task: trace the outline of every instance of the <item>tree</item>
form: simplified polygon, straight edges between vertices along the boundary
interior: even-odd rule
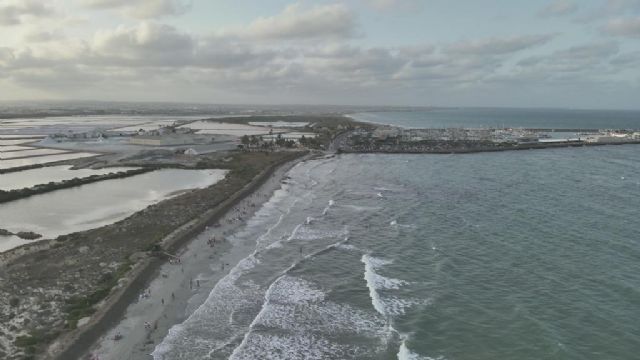
[[[241,143],[244,145],[248,145],[250,144],[250,140],[248,136],[247,135],[243,135],[241,139]]]

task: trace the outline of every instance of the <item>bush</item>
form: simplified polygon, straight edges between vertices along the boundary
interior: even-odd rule
[[[14,297],[9,300],[9,305],[12,307],[18,307],[18,306],[20,303],[20,299],[16,297]]]

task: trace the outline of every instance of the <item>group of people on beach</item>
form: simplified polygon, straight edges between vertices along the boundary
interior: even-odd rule
[[[139,296],[139,301],[150,298],[151,294],[151,293],[150,289],[146,289],[146,290],[142,292]]]
[[[210,237],[207,241],[207,245],[211,247],[212,249],[217,241],[216,237],[214,236]]]

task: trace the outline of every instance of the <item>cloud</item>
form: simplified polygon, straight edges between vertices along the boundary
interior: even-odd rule
[[[553,17],[564,16],[569,15],[575,13],[578,9],[578,5],[574,2],[570,0],[555,0],[539,12],[539,16],[546,17]]]
[[[357,45],[353,38],[356,26],[354,15],[341,5],[306,7],[294,4],[275,16],[260,19],[241,29],[204,35],[187,32],[175,26],[147,20],[105,29],[87,37],[73,37],[74,30],[63,27],[22,27],[16,30],[20,36],[31,37],[31,41],[0,48],[0,74],[3,83],[38,93],[87,98],[153,100],[272,102],[412,102],[438,98],[452,102],[465,100],[454,93],[466,92],[468,100],[494,91],[486,91],[500,82],[508,95],[519,91],[527,84],[551,88],[561,81],[597,85],[618,69],[637,66],[637,54],[620,55],[618,42],[605,42],[573,47],[547,54],[543,51],[520,60],[521,54],[551,41],[555,35],[545,34],[483,39],[436,45],[424,43],[403,47]],[[326,14],[342,14],[346,27],[330,28],[337,21]],[[121,2],[111,0],[108,8],[122,10]],[[64,28],[65,34],[55,32]],[[619,72],[615,78],[624,78]]]
[[[634,52],[621,54],[611,60],[611,64],[622,67],[627,68],[631,67],[631,66],[635,67],[640,66],[640,51]]]
[[[148,19],[166,16],[173,16],[183,14],[191,8],[191,1],[181,0],[79,0],[84,7],[101,10],[108,9],[118,10],[125,15],[131,17],[141,19]]]
[[[1,2],[0,3],[0,26],[9,26],[22,24],[30,17],[47,17],[55,13],[54,12],[53,8],[43,2],[35,0],[6,0]]]
[[[355,35],[355,18],[352,12],[343,4],[323,5],[306,8],[297,3],[286,7],[281,14],[270,17],[259,18],[250,24],[240,32],[241,36],[257,39],[270,40],[285,40],[327,38],[347,38]]]
[[[503,55],[517,52],[547,43],[553,39],[556,35],[550,34],[544,35],[535,35],[517,36],[505,38],[494,38],[475,41],[469,41],[456,43],[446,47],[446,51],[453,54],[486,56],[487,55]]]
[[[604,12],[608,14],[623,14],[636,13],[640,12],[640,0],[607,0],[604,6]]]
[[[366,4],[378,10],[385,11],[390,9],[413,10],[419,9],[422,4],[419,0],[361,0]]]
[[[580,17],[576,20],[580,23],[602,23],[613,18],[630,16],[640,14],[640,0],[608,0],[603,4],[593,9],[583,16]]]
[[[103,61],[108,60],[139,66],[180,66],[189,65],[192,59],[195,44],[190,35],[180,32],[172,26],[147,22],[142,22],[138,26],[130,27],[120,26],[113,30],[97,32],[92,41],[92,49],[94,53],[94,57],[99,58]]]
[[[640,17],[634,17],[630,18],[621,18],[613,19],[609,21],[604,25],[603,30],[606,34],[633,38],[640,38]]]
[[[540,79],[545,79],[549,80],[571,76],[577,79],[581,77],[599,77],[613,71],[615,73],[618,69],[609,67],[609,60],[614,56],[619,53],[619,44],[616,42],[599,42],[569,48],[557,51],[549,55],[543,56],[536,56],[525,58],[519,61],[517,65],[521,72],[530,75],[534,74]]]
[[[36,43],[49,42],[63,39],[65,36],[63,32],[59,29],[51,30],[41,30],[37,28],[32,28],[27,31],[24,36],[24,40],[29,43]]]

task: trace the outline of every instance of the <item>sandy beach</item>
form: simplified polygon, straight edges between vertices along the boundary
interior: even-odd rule
[[[220,219],[220,226],[208,228],[191,240],[187,246],[182,248],[173,261],[163,264],[153,280],[141,291],[138,301],[129,305],[124,316],[115,327],[109,330],[92,348],[90,353],[85,355],[85,359],[115,360],[136,359],[152,359],[151,354],[156,345],[160,343],[173,325],[183,322],[191,313],[205,301],[215,284],[223,277],[242,259],[251,253],[255,247],[255,240],[245,243],[231,243],[226,238],[243,227],[245,223],[272,195],[280,187],[287,171],[298,161],[292,161],[278,168],[270,178],[249,196],[240,201]]]

